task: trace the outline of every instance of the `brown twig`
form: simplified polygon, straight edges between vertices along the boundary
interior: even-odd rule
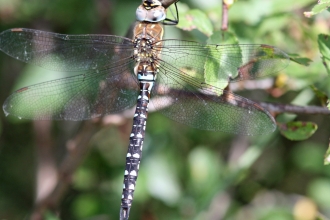
[[[55,181],[51,184],[53,189],[47,191],[47,195],[45,192],[36,202],[34,211],[31,217],[32,220],[37,220],[42,219],[45,210],[51,209],[52,210],[56,210],[59,204],[61,199],[67,190],[68,186],[71,184],[72,176],[74,172],[80,164],[86,155],[89,149],[89,143],[91,138],[100,127],[99,119],[97,120],[92,120],[84,122],[84,123],[78,134],[71,140],[67,142],[66,146],[67,152],[65,157],[61,163],[59,167],[55,173],[55,178],[51,178]],[[47,182],[47,177],[42,180]],[[40,123],[48,123],[45,121],[41,121]],[[42,147],[47,147],[44,143]]]
[[[222,31],[226,31],[228,28],[228,8],[229,8],[225,1],[226,0],[222,0],[222,22],[221,29]]]
[[[315,106],[299,106],[287,104],[274,103],[256,102],[257,103],[261,106],[266,109],[273,114],[287,113],[300,114],[308,114],[312,115],[313,114],[330,115],[330,110],[325,107]]]
[[[303,114],[315,114],[330,115],[330,110],[325,107],[315,106],[300,106],[287,104],[273,103],[259,102],[261,101],[253,101],[255,102],[270,112],[274,114],[286,113]],[[175,97],[176,93],[180,94],[184,94],[187,99],[191,98],[195,98],[196,94],[197,93],[193,93],[186,91],[171,89],[167,92],[167,93],[172,95]],[[218,96],[216,95],[212,95],[208,94],[209,100],[215,100]],[[162,89],[157,93],[163,95],[165,99],[166,98],[166,94],[162,94],[162,92],[160,91],[166,91]],[[154,109],[150,108],[149,110],[150,112],[155,111]],[[226,98],[227,95],[225,93],[223,99],[227,99]],[[205,93],[203,96],[206,97]]]
[[[36,184],[36,192],[35,205],[37,206],[45,200],[48,196],[54,189],[57,183],[57,169],[55,161],[54,154],[53,150],[54,146],[52,142],[51,131],[51,121],[34,121],[33,125],[35,137],[36,153],[37,157]],[[43,213],[40,209],[35,209],[31,219],[36,220],[43,219],[42,217]]]

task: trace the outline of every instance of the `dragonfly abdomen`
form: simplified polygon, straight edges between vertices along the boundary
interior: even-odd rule
[[[140,92],[137,100],[137,104],[134,116],[133,123],[132,131],[130,135],[130,141],[127,154],[126,161],[126,166],[125,170],[123,187],[121,207],[121,217],[128,217],[129,211],[132,204],[135,188],[135,186],[138,174],[140,162],[142,155],[142,151],[148,113],[148,108],[150,97],[150,92],[154,84],[153,80],[149,81],[142,80],[145,78],[148,79],[154,76],[153,72],[146,75],[140,75],[143,73],[139,72],[138,74],[138,78],[141,78],[140,85]]]

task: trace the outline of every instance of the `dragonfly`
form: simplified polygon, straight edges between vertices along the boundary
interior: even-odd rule
[[[34,120],[86,120],[123,111],[136,105],[126,158],[120,214],[120,219],[128,219],[138,175],[147,120],[149,104],[169,118],[180,123],[199,129],[225,132],[241,135],[259,135],[273,132],[276,127],[275,120],[269,112],[256,103],[222,88],[218,85],[268,76],[283,70],[289,63],[289,56],[278,48],[263,44],[207,44],[175,39],[163,39],[164,24],[176,24],[176,21],[166,18],[166,9],[159,0],[144,0],[136,11],[136,21],[132,39],[119,36],[90,34],[84,35],[67,35],[23,28],[13,28],[0,33],[0,50],[18,60],[52,70],[71,72],[78,72],[76,75],[24,87],[16,91],[8,97],[3,105],[4,114]]]

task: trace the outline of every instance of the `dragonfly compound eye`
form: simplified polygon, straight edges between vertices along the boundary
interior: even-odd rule
[[[137,21],[138,21],[158,22],[164,20],[166,17],[166,12],[164,7],[159,4],[155,4],[145,5],[145,3],[144,3],[137,8],[136,13],[136,17]]]

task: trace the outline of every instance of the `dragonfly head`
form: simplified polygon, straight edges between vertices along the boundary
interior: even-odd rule
[[[139,21],[158,22],[159,22],[165,19],[166,17],[166,13],[165,9],[162,5],[160,1],[156,0],[144,0],[142,4],[137,8],[136,13],[136,19]]]

